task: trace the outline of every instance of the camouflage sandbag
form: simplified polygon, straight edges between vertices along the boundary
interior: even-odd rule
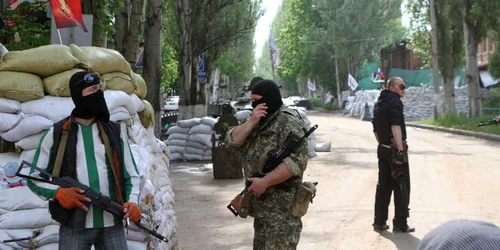
[[[147,86],[144,79],[143,79],[141,75],[137,74],[132,71],[131,70],[131,74],[132,80],[135,85],[135,89],[134,93],[140,98],[145,98],[147,93]]]
[[[154,128],[155,124],[154,117],[154,110],[152,106],[148,101],[144,100],[141,101],[145,104],[145,108],[142,112],[138,113],[142,124],[145,128],[148,128],[150,126]]]
[[[135,90],[135,86],[130,76],[125,74],[121,73],[114,72],[114,73],[103,74],[101,77],[103,82],[107,83],[106,84],[106,89],[109,90],[120,90],[127,93],[128,94],[132,94]]]
[[[43,85],[46,93],[50,94],[48,95],[63,97],[68,97],[72,95],[70,95],[69,84],[69,80],[73,74],[77,73],[75,72],[84,71],[81,69],[73,69],[66,71],[43,79]]]
[[[44,94],[44,90],[43,85],[41,78],[36,75],[27,73],[4,71],[0,71],[0,98],[6,98],[16,100],[21,102],[43,98]]]
[[[0,71],[12,71],[30,73],[35,74],[43,78],[71,69],[78,65],[80,61],[72,55],[68,46],[62,45],[47,45],[27,50],[19,51],[11,51],[4,56],[0,62]]]
[[[120,53],[114,50],[105,48],[89,46],[85,46],[79,47],[77,45],[71,44],[70,46],[71,52],[75,57],[79,59],[82,64],[80,66],[85,69],[93,72],[97,72],[102,75],[107,73],[116,72],[120,72],[126,74],[130,74],[131,69],[130,65]]]

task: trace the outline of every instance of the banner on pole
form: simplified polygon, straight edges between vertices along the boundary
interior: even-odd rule
[[[354,91],[358,86],[358,83],[354,77],[350,74],[348,76],[348,85],[351,89],[352,90]]]
[[[57,29],[65,28],[70,27],[77,27],[81,28],[85,32],[87,32],[87,29],[83,20],[80,0],[50,0],[52,10]]]
[[[271,62],[273,69],[280,65],[280,60],[277,47],[276,42],[271,32],[270,34],[269,40],[270,44],[270,50]]]
[[[316,91],[316,86],[315,81],[313,81],[310,79],[308,79],[307,86],[310,91]]]

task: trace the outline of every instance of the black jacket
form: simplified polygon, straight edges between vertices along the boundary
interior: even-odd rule
[[[391,126],[396,125],[401,126],[402,136],[403,141],[406,140],[406,130],[403,112],[404,107],[400,96],[395,92],[391,91],[385,88],[381,93],[374,107],[373,114],[374,112],[374,118],[372,122],[373,126],[373,132],[377,133],[380,143],[383,144],[390,145],[391,143],[392,135]]]

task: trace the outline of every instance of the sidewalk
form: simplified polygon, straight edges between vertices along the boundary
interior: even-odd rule
[[[461,135],[470,136],[484,139],[496,141],[500,141],[500,135],[485,133],[473,131],[463,130],[451,128],[442,127],[436,126],[419,124],[412,122],[405,124],[409,127],[414,127],[423,129],[427,129],[431,130],[444,132]]]

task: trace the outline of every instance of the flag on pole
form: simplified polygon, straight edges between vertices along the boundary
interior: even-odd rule
[[[84,23],[82,13],[80,0],[50,0],[51,6],[57,29],[65,28],[70,27],[79,27],[85,32],[87,32],[87,29]]]
[[[19,5],[21,3],[25,1],[23,0],[13,0],[9,2],[8,1],[7,5],[11,10],[15,10]]]
[[[278,53],[278,49],[276,43],[276,42],[271,32],[270,35],[269,39],[270,45],[270,53],[272,64],[273,69],[280,65],[281,62],[280,61]]]
[[[309,90],[312,91],[316,91],[316,86],[315,81],[312,81],[309,77],[307,84]]]
[[[358,86],[358,82],[356,80],[351,74],[349,74],[348,79],[348,85],[351,89],[352,90],[354,91]]]

